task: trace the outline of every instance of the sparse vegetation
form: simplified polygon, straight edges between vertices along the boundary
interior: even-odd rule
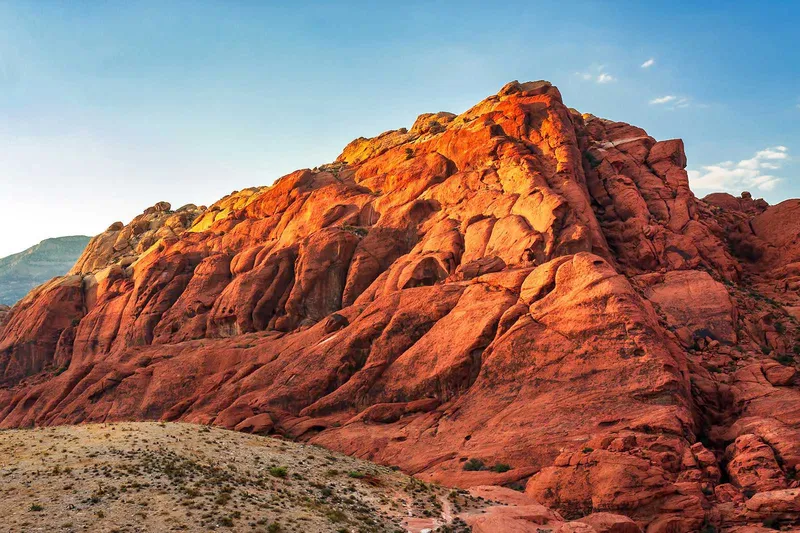
[[[288,471],[286,467],[271,467],[269,470],[270,475],[275,476],[273,477],[285,478],[287,475]]]
[[[598,167],[602,161],[594,156],[591,152],[587,151],[586,150],[583,154],[586,159],[589,163],[591,167],[593,169]]]
[[[368,230],[366,228],[355,226],[345,224],[341,226],[343,230],[356,235],[363,238],[368,234]]]
[[[431,120],[429,123],[429,129],[430,133],[435,134],[441,133],[441,132],[445,131],[445,127],[440,123],[436,120]]]
[[[388,467],[370,464],[319,448],[197,425],[148,422],[0,431],[0,449],[5,465],[0,470],[3,481],[4,499],[0,499],[0,511],[10,531],[105,530],[111,531],[156,530],[164,523],[173,531],[243,530],[278,533],[286,531],[393,533],[401,530],[402,519],[410,517],[421,520],[441,521],[449,489],[416,480]],[[465,491],[456,491],[457,513],[487,505]],[[467,531],[454,517],[442,531]],[[16,455],[23,450],[27,459],[14,463]],[[492,469],[502,471],[506,465],[498,464]],[[32,489],[38,500],[29,501]]]
[[[478,471],[485,470],[485,463],[480,459],[474,458],[470,458],[464,465],[463,469],[466,471]]]

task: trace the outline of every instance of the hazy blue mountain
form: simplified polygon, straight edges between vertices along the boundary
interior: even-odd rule
[[[90,240],[88,236],[68,236],[57,238],[47,239],[36,245],[22,252],[9,256],[0,259],[0,304],[12,305],[27,294],[31,289],[52,278],[66,274],[74,264]]]

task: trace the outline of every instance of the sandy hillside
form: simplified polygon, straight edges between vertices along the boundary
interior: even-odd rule
[[[475,498],[440,487],[423,484],[396,471],[316,447],[190,424],[121,423],[5,431],[0,433],[0,529],[4,531],[87,531],[120,532],[204,531],[215,530],[276,532],[281,531],[330,532],[359,531],[391,532],[422,529],[444,523],[443,514],[484,505]],[[450,521],[450,531],[466,530],[457,519]]]

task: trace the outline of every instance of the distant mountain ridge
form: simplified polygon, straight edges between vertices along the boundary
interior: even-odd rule
[[[89,236],[67,236],[63,237],[47,239],[34,246],[23,251],[0,259],[0,305],[12,305],[25,296],[31,289],[52,278],[66,274],[75,263],[90,240]]]

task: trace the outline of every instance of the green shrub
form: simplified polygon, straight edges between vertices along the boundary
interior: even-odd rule
[[[346,519],[346,515],[341,511],[337,509],[332,509],[326,513],[327,518],[334,523],[344,522]]]
[[[464,465],[463,469],[466,471],[481,471],[486,469],[484,462],[480,459],[474,458],[470,458]]]
[[[445,127],[436,120],[432,120],[429,124],[429,129],[430,133],[435,134],[441,133],[441,132],[445,131]]]
[[[584,157],[586,158],[590,165],[593,169],[598,167],[601,164],[602,160],[598,159],[592,154],[588,151],[587,151],[583,153]]]
[[[287,468],[282,466],[280,467],[272,467],[269,469],[269,473],[273,476],[275,477],[284,478],[287,476],[288,472]]]
[[[705,522],[700,532],[701,533],[717,533],[717,527],[712,524]]]
[[[367,235],[368,231],[367,229],[347,224],[341,226],[343,230],[356,235],[360,237],[363,237]]]
[[[507,464],[503,463],[498,463],[491,467],[492,472],[493,471],[499,473],[503,473],[508,471],[511,470],[511,466]]]

